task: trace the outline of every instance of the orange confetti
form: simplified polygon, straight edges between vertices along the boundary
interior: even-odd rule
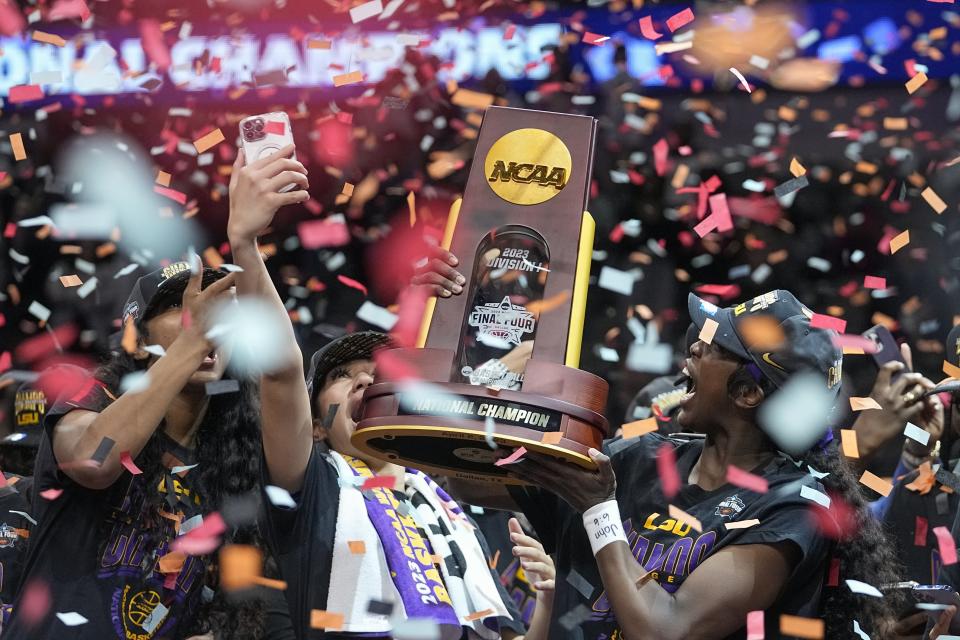
[[[653,417],[648,418],[627,423],[621,426],[623,439],[638,437],[658,430],[657,418]]]
[[[909,127],[908,119],[904,117],[895,118],[893,117],[884,117],[883,124],[884,128],[890,130],[905,130]]]
[[[744,341],[749,348],[770,351],[778,349],[784,342],[785,336],[778,321],[770,315],[745,316],[740,322],[738,328]]]
[[[935,475],[932,470],[932,466],[930,461],[924,461],[918,468],[918,475],[914,480],[905,486],[908,490],[916,492],[922,495],[926,495],[936,485]]]
[[[83,284],[79,276],[75,275],[70,275],[60,276],[60,281],[63,286],[68,288],[71,287],[79,286]]]
[[[704,320],[704,324],[697,338],[707,344],[711,344],[719,324],[717,321],[708,318]]]
[[[451,102],[455,105],[467,108],[473,108],[484,109],[493,104],[495,97],[490,94],[473,91],[465,89],[457,89],[455,93],[451,96]]]
[[[223,588],[228,591],[248,588],[256,583],[261,574],[262,562],[262,552],[255,547],[247,545],[229,544],[221,548],[219,556],[220,564],[220,583]]]
[[[359,83],[364,80],[363,74],[360,70],[352,72],[333,76],[334,87],[337,87]]]
[[[132,316],[129,316],[124,326],[121,342],[121,345],[125,352],[132,354],[137,350],[138,342],[138,333]]]
[[[960,367],[957,366],[945,360],[944,360],[942,369],[945,374],[950,377],[956,379],[960,379]]]
[[[912,95],[914,93],[927,82],[928,79],[925,73],[919,71],[916,75],[905,83],[905,87],[908,93]]]
[[[348,542],[348,547],[351,554],[358,555],[363,555],[366,551],[365,542],[361,540],[352,540]]]
[[[921,195],[924,199],[937,214],[941,214],[946,210],[947,205],[931,187],[928,187],[921,192]]]
[[[671,504],[668,506],[668,510],[670,517],[689,525],[698,532],[702,532],[702,523],[695,517],[681,509]]]
[[[203,153],[226,139],[219,128],[217,128],[193,142],[194,145],[198,153]]]
[[[558,431],[556,432],[545,432],[541,439],[541,443],[554,445],[558,445],[563,438],[563,433]]]
[[[338,631],[342,629],[344,621],[343,614],[336,613],[320,610],[312,609],[310,617],[310,624],[311,628],[320,629],[325,629],[333,631]]]
[[[824,621],[821,619],[809,618],[784,614],[780,616],[780,633],[784,635],[796,637],[811,640],[821,640],[824,636]]]
[[[491,615],[495,613],[493,609],[487,609],[482,611],[476,612],[470,614],[463,619],[468,622],[469,622],[483,618]]]
[[[807,170],[796,158],[792,158],[790,165],[790,171],[795,177],[799,177],[806,174]]]
[[[890,248],[891,254],[894,254],[905,246],[910,243],[910,237],[909,230],[905,230],[890,240]]]
[[[882,409],[882,407],[878,404],[876,400],[871,397],[850,397],[849,400],[852,411],[856,411],[876,409]]]
[[[322,40],[312,39],[308,41],[308,49],[330,50],[332,46],[332,42],[328,40]]]
[[[415,226],[417,218],[416,212],[415,199],[415,194],[413,191],[409,191],[407,198],[407,202],[409,211],[409,222],[411,227]]]
[[[66,43],[62,37],[49,33],[41,31],[34,31],[32,34],[32,39],[36,41],[51,44],[60,47],[64,47]]]
[[[187,557],[186,553],[182,551],[172,551],[159,558],[158,562],[161,573],[167,574],[172,573],[179,573],[183,566]]]
[[[215,248],[211,246],[205,249],[203,253],[203,258],[207,265],[214,269],[219,269],[224,263],[223,258]]]
[[[158,184],[164,187],[169,187],[171,180],[172,176],[168,173],[161,170],[159,171],[155,181]]]
[[[859,454],[856,431],[850,429],[840,429],[842,450],[844,455],[850,458],[859,458]]]
[[[891,491],[893,487],[892,483],[868,471],[864,471],[864,472],[860,479],[860,483],[886,497]]]
[[[27,157],[23,142],[21,133],[13,133],[15,134],[10,134],[9,139],[12,147],[14,158],[17,162],[23,160]]]

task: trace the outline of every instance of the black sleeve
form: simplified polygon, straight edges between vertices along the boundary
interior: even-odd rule
[[[262,588],[262,601],[264,609],[264,635],[262,640],[296,640],[296,637],[287,601],[283,591],[269,588]]]
[[[509,614],[509,617],[498,617],[500,629],[510,629],[519,635],[523,635],[527,632],[522,620],[522,616],[514,601],[507,592],[500,578],[499,572],[494,567],[489,569],[500,596]],[[474,520],[468,517],[474,526],[476,536],[483,552],[485,558],[491,558],[492,554],[485,536],[480,528]]]
[[[558,546],[558,538],[562,524],[573,511],[567,503],[551,492],[535,487],[523,485],[508,485],[507,489],[509,493],[533,527],[537,537],[542,543],[547,554],[554,554]]]
[[[269,539],[274,546],[274,553],[285,554],[295,546],[310,543],[313,520],[318,517],[320,512],[335,508],[338,503],[339,488],[335,469],[328,463],[324,454],[314,445],[305,474],[301,491],[291,496],[296,504],[292,507],[273,504],[266,492],[266,486],[271,484],[268,467],[265,460],[262,461],[263,479],[262,483],[265,527]]]
[[[57,424],[62,417],[74,410],[82,410],[101,412],[112,403],[114,399],[103,384],[91,374],[81,382],[72,385],[67,389],[63,390],[46,412],[43,423],[43,440],[38,448],[34,471],[35,483],[34,493],[53,486],[73,485],[75,481],[59,469],[53,449],[53,435]]]

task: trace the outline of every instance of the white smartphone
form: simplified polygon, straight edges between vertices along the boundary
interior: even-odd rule
[[[286,112],[273,112],[247,117],[240,122],[240,130],[241,142],[247,164],[272,155],[284,147],[294,143],[290,121]],[[298,186],[294,183],[290,183],[279,190],[280,193],[288,192]],[[292,158],[296,159],[295,151]]]

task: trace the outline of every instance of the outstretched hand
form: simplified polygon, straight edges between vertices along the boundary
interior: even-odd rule
[[[520,479],[539,486],[556,494],[581,513],[596,505],[616,498],[616,479],[609,457],[596,449],[589,449],[589,456],[597,465],[597,470],[588,470],[574,463],[559,460],[548,455],[528,451],[518,462],[511,464],[508,468],[511,473]],[[511,452],[505,449],[505,457]]]
[[[411,285],[424,286],[431,295],[443,297],[448,297],[462,293],[466,279],[454,267],[459,266],[459,260],[454,254],[438,246],[428,245],[428,255],[415,266],[415,274],[411,280]]]
[[[546,553],[541,543],[533,537],[526,535],[521,527],[517,518],[510,518],[508,522],[510,533],[510,538],[514,545],[512,552],[514,556],[518,558],[529,583],[538,591],[553,591],[555,587],[555,566],[553,560]]]
[[[233,241],[254,239],[269,227],[277,210],[284,205],[304,202],[309,199],[307,171],[304,165],[291,157],[294,150],[294,145],[288,145],[274,154],[246,165],[244,151],[240,149],[233,167],[229,188],[230,210],[228,225],[228,236]],[[291,183],[298,185],[301,189],[279,194],[280,189]]]

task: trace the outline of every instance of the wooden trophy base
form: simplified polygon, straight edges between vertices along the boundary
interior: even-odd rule
[[[521,447],[568,461],[589,469],[597,468],[588,455],[589,448],[600,448],[608,428],[606,419],[585,398],[605,399],[607,382],[603,379],[578,369],[533,359],[528,361],[523,392],[505,390],[460,383],[423,382],[414,383],[382,382],[370,386],[365,393],[363,415],[350,441],[363,453],[398,464],[419,469],[429,473],[467,480],[507,484],[524,484],[521,480],[509,476],[510,465],[495,466],[496,455],[493,446],[514,449]],[[436,350],[394,349],[409,355]]]

